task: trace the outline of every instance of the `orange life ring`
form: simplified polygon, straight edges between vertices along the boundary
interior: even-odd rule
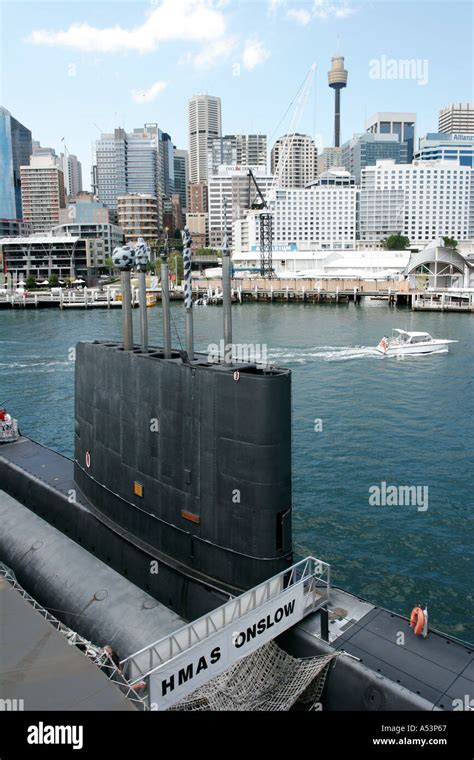
[[[423,610],[419,607],[414,607],[411,613],[410,620],[410,625],[414,630],[415,635],[419,636],[423,632],[425,621],[425,616]]]

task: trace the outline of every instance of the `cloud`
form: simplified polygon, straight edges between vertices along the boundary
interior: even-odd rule
[[[248,70],[252,70],[257,66],[265,62],[270,57],[270,53],[262,41],[255,36],[252,36],[246,40],[242,58],[243,66]]]
[[[267,10],[269,15],[275,15],[279,9],[285,5],[286,4],[286,0],[268,0],[267,5]]]
[[[158,7],[150,11],[142,24],[128,29],[117,25],[106,28],[98,28],[85,23],[73,23],[68,29],[60,31],[34,30],[26,41],[36,45],[61,46],[89,52],[113,53],[130,51],[141,52],[153,52],[162,42],[185,41],[208,43],[224,36],[226,27],[224,16],[220,9],[226,5],[221,0],[163,0]]]
[[[137,103],[149,103],[154,101],[161,93],[167,86],[168,83],[163,81],[157,81],[147,89],[141,90],[131,90],[130,94],[131,94],[133,100]]]
[[[224,37],[206,45],[196,53],[192,53],[188,51],[185,55],[179,58],[178,64],[183,65],[193,65],[197,70],[204,71],[211,68],[220,62],[228,59],[234,50],[237,44],[237,38],[231,36]]]
[[[349,5],[349,3],[344,0],[332,2],[331,0],[313,0],[313,15],[317,18],[324,20],[331,17],[340,18],[347,18],[355,13],[355,9]]]
[[[287,17],[304,26],[308,25],[313,19],[326,20],[332,18],[342,19],[350,17],[355,13],[355,9],[345,0],[313,0],[312,6],[308,8],[289,9],[286,14]]]
[[[287,13],[287,17],[292,19],[301,25],[306,26],[312,20],[312,16],[311,12],[305,9],[290,9]]]

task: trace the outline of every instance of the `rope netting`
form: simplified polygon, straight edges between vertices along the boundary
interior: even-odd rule
[[[188,711],[287,711],[297,702],[304,703],[309,710],[320,699],[331,661],[338,655],[334,654],[298,659],[280,649],[272,640],[253,653],[235,663],[230,668],[201,687],[170,709]]]

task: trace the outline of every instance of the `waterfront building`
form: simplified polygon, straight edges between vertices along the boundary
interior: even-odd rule
[[[254,184],[250,180],[247,166],[228,166],[222,165],[216,174],[209,177],[209,241],[211,247],[221,247],[224,225],[224,200],[227,200],[228,244],[232,245],[232,222],[243,217],[256,199],[256,192]],[[266,167],[253,167],[254,175],[265,198],[272,185],[273,178],[267,174]]]
[[[386,134],[394,134],[398,136],[398,141],[407,143],[407,152],[406,163],[411,163],[414,157],[416,128],[416,114],[411,112],[379,112],[367,119],[365,127],[367,132],[377,135]]]
[[[103,253],[103,258],[106,259],[112,256],[114,248],[122,244],[124,239],[123,229],[114,223],[112,212],[103,204],[95,200],[90,193],[80,193],[76,198],[70,199],[65,209],[61,210],[59,216],[59,225],[52,229],[52,235],[63,237],[67,235],[85,239],[94,239],[102,241]]]
[[[457,160],[463,166],[474,167],[474,132],[470,134],[429,133],[424,137],[420,138],[419,145],[415,158],[419,160]]]
[[[343,249],[322,249],[316,244],[305,242],[282,245],[277,243],[273,247],[273,267],[277,277],[286,277],[335,278],[353,281],[368,279],[388,279],[395,282],[404,278],[403,274],[410,258],[410,251],[385,251],[366,248],[358,249],[353,248]],[[236,246],[232,256],[233,267],[238,271],[254,271],[260,267],[260,253],[258,243],[253,242],[250,246],[244,241],[243,245]]]
[[[321,250],[354,248],[356,240],[356,198],[357,190],[354,185],[321,184],[304,189],[295,188],[277,189],[274,200],[269,204],[273,219],[273,241],[274,247],[300,246],[313,247]],[[258,213],[249,212],[244,219],[235,221],[233,226],[234,242],[234,250],[240,250],[244,244],[251,250],[253,246],[259,246],[259,226]]]
[[[278,175],[278,186],[284,188],[303,188],[317,176],[317,149],[313,139],[307,135],[296,133],[295,134],[285,135],[277,139],[271,151],[271,175]],[[286,159],[283,166],[281,161],[284,151],[288,151]]]
[[[57,164],[57,159],[50,155],[32,155],[28,166],[20,166],[23,219],[32,224],[34,232],[43,233],[49,233],[51,229],[59,223],[59,215],[60,209],[65,208],[65,197],[63,173]]]
[[[441,109],[439,115],[438,130],[443,133],[460,134],[474,134],[474,103],[469,102],[467,103],[453,103]]]
[[[360,182],[361,174],[361,170],[365,167],[375,165],[378,160],[392,159],[397,163],[405,164],[408,163],[408,147],[406,142],[400,142],[398,135],[391,133],[376,134],[369,133],[355,134],[352,139],[347,141],[342,147],[342,166],[355,176],[357,184]]]
[[[398,164],[393,161],[380,161],[374,166],[365,167],[361,172],[358,218],[358,236],[361,241],[378,241],[389,235],[399,233],[407,236],[412,244],[425,244],[436,238],[447,236],[460,241],[469,239],[473,232],[473,192],[474,170],[455,161],[431,160],[416,160],[411,164]]]
[[[32,223],[23,221],[22,219],[0,219],[0,237],[4,237],[27,236],[33,233],[33,227]]]
[[[210,141],[222,135],[221,111],[221,98],[208,95],[198,95],[192,97],[188,102],[188,125],[189,147],[189,179],[190,183],[207,182],[208,176],[208,149]]]
[[[179,194],[181,207],[182,211],[186,211],[188,206],[187,197],[187,191],[189,179],[189,158],[187,150],[181,150],[174,147],[174,191]]]
[[[21,177],[20,166],[28,165],[32,151],[32,138],[31,131],[13,117],[6,108],[0,107],[0,219],[21,220],[23,216],[21,192]]]
[[[148,244],[153,249],[160,234],[157,195],[141,193],[129,193],[117,196],[117,204],[118,224],[122,228],[124,235],[125,243],[136,243],[138,237],[142,237]]]
[[[42,281],[54,274],[64,280],[69,279],[73,280],[78,277],[88,279],[94,276],[105,263],[100,242],[94,239],[83,239],[70,236],[36,235],[26,237],[0,238],[0,271],[6,271],[16,281],[32,276],[38,281]]]

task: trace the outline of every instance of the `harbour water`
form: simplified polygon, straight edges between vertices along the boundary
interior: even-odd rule
[[[300,554],[312,554],[332,564],[333,584],[407,615],[416,603],[428,604],[431,625],[464,639],[474,640],[473,590],[474,498],[473,428],[474,410],[474,320],[468,315],[410,312],[367,300],[360,305],[248,304],[233,307],[234,342],[265,346],[270,361],[293,370],[293,449],[295,545]],[[20,421],[21,432],[71,457],[73,442],[74,346],[79,339],[120,338],[121,311],[1,311],[0,316],[0,399]],[[459,340],[448,353],[399,359],[380,356],[373,348],[394,327],[431,332],[433,336]],[[222,336],[222,311],[219,306],[195,309],[195,349],[206,350],[209,343],[219,343]],[[416,502],[392,504],[384,496],[390,486],[418,487]],[[183,305],[172,305],[173,345],[183,342]],[[161,308],[149,309],[151,343],[161,344]],[[374,492],[383,494],[376,504],[371,496]],[[138,340],[138,315],[135,311],[135,327]]]

